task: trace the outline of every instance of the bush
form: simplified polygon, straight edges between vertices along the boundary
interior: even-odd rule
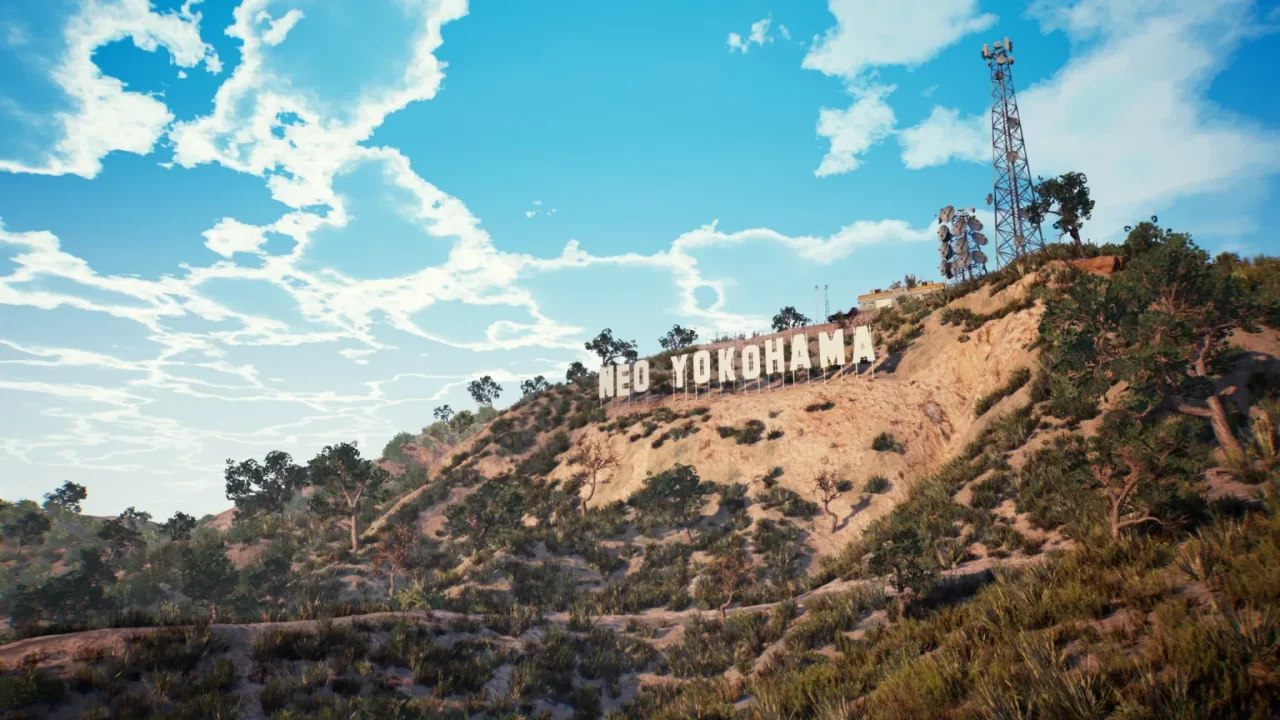
[[[812,412],[825,411],[835,407],[835,402],[830,400],[824,402],[812,404],[805,407],[806,412]]]
[[[774,429],[769,432],[766,436],[768,440],[775,440],[780,438],[784,436],[784,431],[780,429]]]
[[[874,494],[880,494],[889,490],[890,486],[890,482],[887,477],[880,475],[875,475],[868,479],[863,488],[863,492]]]
[[[905,447],[895,439],[891,433],[887,432],[882,432],[873,440],[872,449],[878,452],[895,452],[901,454],[905,452]]]
[[[990,393],[979,398],[975,405],[975,417],[980,417],[1003,398],[1013,395],[1017,391],[1031,379],[1031,372],[1029,368],[1020,368],[1013,373],[1005,384]]]
[[[772,485],[757,498],[766,509],[778,509],[787,517],[811,518],[818,513],[818,505],[804,499],[795,492],[777,485]]]

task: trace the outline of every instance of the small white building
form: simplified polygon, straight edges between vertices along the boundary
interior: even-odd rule
[[[877,289],[871,293],[858,296],[859,311],[864,312],[893,305],[905,297],[919,297],[931,294],[946,287],[946,283],[922,283],[911,289],[904,287],[888,290]]]

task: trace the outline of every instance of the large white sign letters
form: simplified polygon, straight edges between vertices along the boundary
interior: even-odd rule
[[[763,350],[759,344],[746,344],[740,348],[732,347],[719,348],[716,355],[717,379],[719,383],[736,383],[739,368],[743,381],[751,381],[770,376],[809,370],[813,367],[808,338],[803,332],[790,336],[790,353],[786,352],[786,338],[779,337],[762,340]],[[606,365],[599,370],[599,398],[629,397],[632,393],[643,393],[649,389],[649,361],[639,360],[630,365]],[[671,357],[672,385],[675,389],[685,388],[689,376],[696,387],[712,382],[712,355],[710,350],[701,350]],[[837,328],[831,332],[817,331],[818,365],[822,370],[846,365],[846,352],[844,328]],[[858,326],[854,331],[851,360],[854,364],[875,363],[874,345],[868,326]]]

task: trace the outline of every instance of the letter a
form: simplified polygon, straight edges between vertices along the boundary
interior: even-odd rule
[[[865,362],[875,363],[875,358],[874,347],[871,334],[867,326],[859,326],[855,329],[853,349],[853,363],[858,364]]]
[[[802,368],[807,370],[812,368],[807,339],[804,334],[797,334],[792,336],[792,353],[790,370],[794,373],[797,369]]]

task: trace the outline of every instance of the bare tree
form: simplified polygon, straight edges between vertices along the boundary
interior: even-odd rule
[[[713,579],[716,583],[724,600],[719,607],[722,622],[727,622],[727,610],[733,601],[737,590],[742,584],[744,579],[749,579],[750,564],[744,551],[740,548],[721,557],[714,566],[713,573]]]
[[[416,540],[413,528],[407,525],[398,525],[383,533],[375,550],[374,565],[389,574],[389,597],[394,597],[397,575],[403,571]]]
[[[594,496],[598,484],[607,484],[611,481],[613,471],[617,469],[620,463],[618,456],[610,444],[604,438],[598,437],[588,441],[584,440],[577,454],[577,461],[584,469],[586,482],[589,487],[589,492],[582,502],[583,513],[587,513],[587,504]]]
[[[838,517],[830,508],[830,503],[842,494],[847,483],[838,482],[828,470],[822,470],[814,479],[814,488],[818,495],[824,511],[832,519],[832,533],[835,533],[838,525]]]

